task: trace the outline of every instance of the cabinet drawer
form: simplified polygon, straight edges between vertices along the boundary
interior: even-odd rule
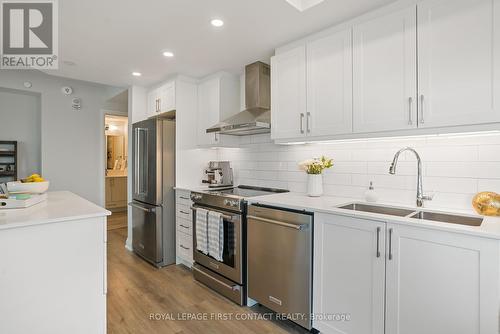
[[[176,190],[176,203],[182,204],[185,205],[190,205],[191,203],[190,195],[190,191],[180,190]]]
[[[192,222],[189,220],[177,217],[176,220],[177,231],[182,232],[189,235],[192,235]]]
[[[191,209],[189,205],[179,204],[179,202],[176,206],[176,217],[188,220],[191,220],[192,214],[192,213]]]
[[[192,262],[193,258],[192,241],[192,237],[189,235],[178,231],[177,234],[177,256],[181,258]]]

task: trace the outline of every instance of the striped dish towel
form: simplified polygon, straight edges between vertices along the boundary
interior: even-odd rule
[[[197,208],[196,211],[196,248],[201,252],[208,255],[208,210]]]
[[[223,223],[222,214],[214,211],[209,211],[208,216],[208,239],[209,255],[218,261],[222,261],[223,260],[222,256],[223,254],[224,236]]]

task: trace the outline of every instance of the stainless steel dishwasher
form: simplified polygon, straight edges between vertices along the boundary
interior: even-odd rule
[[[311,330],[312,294],[312,258],[313,214],[301,211],[297,211],[258,205],[250,205],[247,217],[248,263],[248,296],[259,303],[278,313],[288,315],[290,319],[305,328]]]

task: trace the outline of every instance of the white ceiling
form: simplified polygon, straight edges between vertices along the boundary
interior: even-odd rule
[[[134,84],[146,86],[152,85],[173,74],[178,73],[201,78],[218,70],[240,72],[245,64],[258,60],[267,61],[276,47],[355,16],[395,0],[327,0],[302,13],[283,0],[74,0],[60,1],[60,59],[77,63],[73,67],[60,62],[60,70],[49,72],[55,75],[120,86]],[[210,26],[210,20],[215,17],[223,19],[225,24],[221,29]],[[166,50],[174,52],[175,58],[165,58],[161,53]],[[143,77],[132,77],[131,71],[141,72]]]

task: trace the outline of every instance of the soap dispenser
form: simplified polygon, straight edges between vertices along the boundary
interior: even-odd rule
[[[370,183],[368,190],[366,190],[365,195],[365,200],[368,202],[377,202],[378,198],[376,191],[374,190],[373,183],[371,180]]]

